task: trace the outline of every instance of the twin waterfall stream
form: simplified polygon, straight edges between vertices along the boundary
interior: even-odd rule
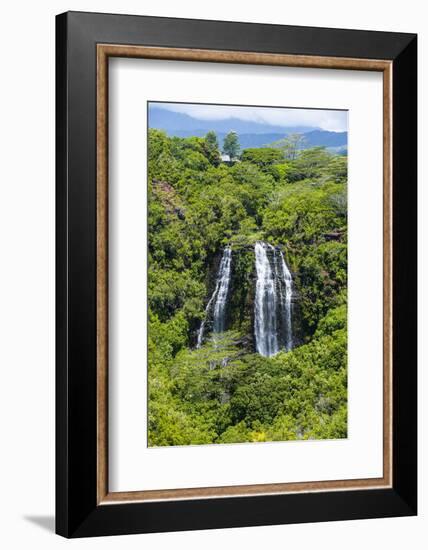
[[[292,288],[292,278],[281,251],[266,243],[257,242],[255,246],[255,259],[257,276],[255,300],[254,327],[256,349],[263,356],[269,357],[276,354],[280,349],[291,350],[293,346],[291,310]]]
[[[256,242],[255,251],[256,284],[254,306],[254,333],[256,350],[261,356],[270,357],[282,350],[290,351],[294,346],[292,324],[292,314],[293,280],[282,252],[273,246],[263,242]],[[198,331],[196,348],[200,348],[203,342],[207,319],[212,315],[212,333],[223,332],[226,328],[227,303],[230,286],[232,262],[232,249],[228,245],[224,250],[217,275],[215,288],[205,310],[205,316]]]
[[[208,316],[214,302],[213,321],[213,332],[216,333],[225,331],[226,311],[226,307],[230,281],[232,257],[231,247],[227,246],[224,250],[217,276],[215,289],[205,309],[205,315],[198,332],[197,341],[197,348],[200,348],[202,344],[205,328]]]

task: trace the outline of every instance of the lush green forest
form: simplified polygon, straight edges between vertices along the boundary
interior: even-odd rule
[[[215,133],[210,132],[204,137],[172,138],[158,130],[150,129],[148,149],[149,237],[149,326],[148,339],[149,404],[148,442],[151,446],[341,438],[347,435],[347,157],[330,153],[322,146],[299,151],[291,137],[263,148],[239,150],[239,143],[230,137],[230,161],[222,162]],[[268,358],[257,353],[254,342],[254,289],[255,285],[254,244],[262,240],[283,254],[291,271],[295,290],[293,321],[295,345],[291,351],[282,350]],[[206,315],[207,304],[214,287],[217,270],[225,247],[230,247],[232,256],[231,286],[228,300],[227,329],[214,335],[206,334],[201,345],[197,347],[197,334]]]

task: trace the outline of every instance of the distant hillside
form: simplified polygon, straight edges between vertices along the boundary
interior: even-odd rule
[[[347,132],[332,132],[318,129],[313,131],[307,132],[302,134],[304,139],[299,149],[306,149],[318,146],[326,147],[331,153],[340,154],[347,154]],[[282,138],[277,138],[266,145],[272,146],[275,141]],[[259,147],[262,145],[253,145],[253,147]]]
[[[306,143],[306,147],[323,146],[330,148],[347,146],[347,132],[333,132],[321,130],[315,130],[308,132],[304,133]]]
[[[231,118],[215,120],[205,120],[194,118],[189,115],[168,110],[152,106],[149,110],[149,127],[164,130],[168,135],[181,137],[198,136],[204,136],[208,131],[213,130],[221,135],[233,130],[240,134],[247,134],[292,133],[302,133],[317,129],[309,126],[291,126],[287,127],[252,121],[235,118]]]
[[[225,135],[232,130],[238,133],[241,149],[263,147],[271,144],[293,133],[303,134],[305,138],[302,149],[318,146],[323,146],[336,153],[341,154],[347,151],[347,132],[332,132],[311,127],[297,126],[284,127],[234,118],[215,120],[205,120],[197,119],[183,113],[179,113],[155,107],[149,109],[149,127],[164,130],[170,137],[174,136],[178,137],[205,136],[208,131],[212,130],[216,132],[220,146],[222,146]]]
[[[238,133],[241,149],[259,147],[263,147],[273,142],[283,138],[293,132],[288,131],[284,131],[279,133]],[[208,130],[203,129],[192,131],[184,131],[178,130],[171,133],[167,132],[170,137],[174,136],[181,137],[189,137],[194,136],[201,137],[205,136]],[[220,146],[221,147],[227,132],[217,132],[216,133]]]
[[[253,134],[239,134],[239,140],[241,147],[241,149],[263,147],[268,145],[273,142],[281,139],[294,132],[286,131],[287,132],[275,133]],[[219,141],[221,139],[219,135]]]
[[[322,130],[314,130],[309,132],[303,132],[304,140],[302,145],[302,149],[318,146],[324,146],[330,150],[338,152],[347,147],[347,132],[333,132]],[[277,133],[255,134],[239,134],[239,138],[241,149],[263,147],[269,145],[281,139],[294,132],[286,131],[288,132]],[[221,144],[225,134],[218,134],[219,141]]]

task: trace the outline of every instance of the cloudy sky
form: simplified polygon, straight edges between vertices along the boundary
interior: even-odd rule
[[[151,103],[151,106],[160,108],[172,111],[184,113],[198,119],[207,120],[219,120],[231,118],[236,118],[249,121],[264,123],[283,126],[307,126],[318,127],[325,130],[338,132],[343,131],[347,131],[347,111],[311,109],[256,107],[217,105],[191,104],[166,103]]]

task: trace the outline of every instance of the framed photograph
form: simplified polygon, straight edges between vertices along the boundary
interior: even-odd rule
[[[415,515],[417,510],[416,325],[416,95],[417,37],[409,34],[70,12],[57,16],[57,411],[57,534],[74,537]]]

